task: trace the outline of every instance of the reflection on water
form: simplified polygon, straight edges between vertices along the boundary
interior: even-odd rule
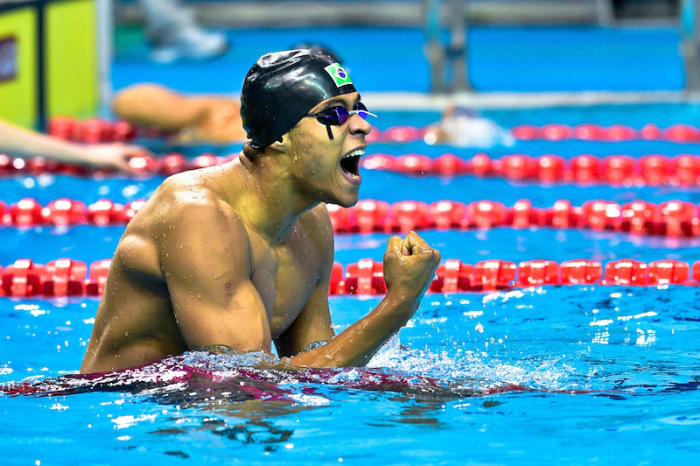
[[[262,353],[226,354],[202,351],[193,351],[142,367],[100,374],[70,375],[37,382],[28,381],[9,384],[3,387],[3,393],[39,396],[51,396],[102,391],[123,391],[142,396],[155,397],[161,403],[188,405],[204,402],[238,402],[250,400],[279,401],[308,405],[322,405],[327,403],[324,397],[316,395],[316,386],[336,387],[345,390],[357,390],[393,392],[416,398],[451,399],[472,396],[478,393],[474,387],[454,380],[392,370],[384,368],[334,368],[328,369],[260,368],[261,364],[269,366],[275,363],[275,359]]]

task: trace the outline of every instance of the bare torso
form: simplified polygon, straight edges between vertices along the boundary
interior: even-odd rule
[[[129,224],[118,246],[111,266],[109,280],[97,314],[94,330],[81,371],[97,372],[152,363],[167,356],[193,349],[195,338],[184,337],[179,316],[194,311],[206,297],[197,294],[197,285],[184,292],[170,283],[170,277],[176,275],[196,282],[199,276],[207,274],[206,261],[178,261],[178,257],[186,257],[185,248],[202,248],[202,255],[215,254],[210,274],[220,275],[221,295],[232,294],[232,282],[226,278],[227,270],[248,276],[262,303],[262,327],[267,329],[265,352],[270,350],[270,342],[280,337],[292,324],[309,300],[333,256],[332,233],[325,206],[321,205],[303,214],[280,243],[271,243],[249,225],[245,215],[240,215],[232,205],[245,205],[245,193],[228,200],[225,187],[236,183],[237,176],[230,163],[224,166],[184,173],[167,180]],[[188,211],[198,214],[191,229],[203,228],[206,233],[192,237],[181,217]],[[235,248],[228,264],[225,254]],[[190,296],[173,296],[179,292]],[[236,319],[235,313],[225,318]]]
[[[274,342],[283,367],[333,367],[364,366],[389,337],[399,331],[416,311],[440,261],[440,254],[415,233],[390,237],[384,257],[384,276],[388,293],[370,313],[335,336],[327,300],[333,262],[333,229],[323,201],[349,207],[358,202],[361,179],[357,170],[371,128],[358,111],[360,95],[356,91],[323,100],[309,110],[311,114],[343,106],[349,116],[345,122],[331,127],[314,118],[302,118],[290,131],[259,151],[247,144],[238,160],[219,166],[169,177],[130,223],[118,246],[81,372],[105,372],[152,363],[164,357],[207,346],[224,345],[237,352],[270,351]],[[174,116],[168,109],[173,102],[182,102],[185,111],[189,100],[156,91],[144,93],[152,99],[148,107],[166,109],[163,127],[178,128],[200,115],[198,106]]]

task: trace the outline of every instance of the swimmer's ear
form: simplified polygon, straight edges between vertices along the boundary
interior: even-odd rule
[[[270,144],[270,148],[276,151],[280,152],[287,153],[291,152],[292,143],[290,133],[288,132],[282,136],[276,141]]]

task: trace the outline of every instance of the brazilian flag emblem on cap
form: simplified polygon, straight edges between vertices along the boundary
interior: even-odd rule
[[[324,67],[325,71],[329,74],[334,81],[337,87],[340,87],[348,84],[352,84],[350,77],[341,65],[336,63]]]

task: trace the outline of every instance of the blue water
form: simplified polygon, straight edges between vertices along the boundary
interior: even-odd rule
[[[223,462],[298,464],[341,462],[522,464],[561,463],[674,464],[693,461],[699,453],[697,404],[700,400],[700,370],[697,365],[698,288],[607,288],[552,287],[490,294],[429,295],[408,327],[370,363],[392,373],[422,375],[480,390],[517,383],[535,390],[469,397],[342,388],[343,384],[298,384],[286,379],[279,388],[298,395],[296,403],[247,400],[234,396],[236,382],[206,393],[200,385],[146,391],[129,389],[42,398],[0,396],[0,410],[12,433],[3,436],[0,443],[6,455],[3,464],[117,464],[122,462],[172,464],[219,464]],[[37,301],[32,303],[5,299],[0,302],[2,324],[0,382],[45,378],[74,372],[82,356],[98,303],[94,300]],[[332,298],[334,322],[340,330],[367,312],[379,299]]]
[[[698,407],[700,378],[696,337],[700,324],[699,288],[546,287],[497,293],[429,294],[408,326],[370,362],[394,377],[425,376],[456,388],[436,393],[416,385],[396,390],[344,386],[340,379],[315,383],[280,377],[274,389],[293,394],[294,401],[259,401],[238,393],[236,378],[216,385],[199,383],[141,388],[122,386],[116,390],[46,397],[0,396],[0,411],[11,431],[0,439],[6,454],[3,464],[104,464],[157,462],[164,465],[239,462],[250,464],[370,463],[579,464],[667,464],[693,461],[700,452]],[[485,231],[426,231],[421,234],[446,257],[470,263],[493,257],[517,262],[534,258],[561,261],[580,257],[605,261],[618,258],[700,260],[698,240],[645,237],[577,230],[518,230],[504,228]],[[0,383],[45,381],[77,372],[99,302],[95,299],[25,300],[2,298],[0,304]],[[697,189],[585,187],[571,185],[545,186],[475,178],[412,178],[390,173],[366,171],[361,195],[391,202],[411,198],[427,202],[445,198],[464,202],[487,198],[510,204],[523,196],[544,207],[563,197],[576,204],[593,197],[621,201],[637,197],[656,202],[676,198],[697,202]],[[0,264],[6,265],[23,256],[42,263],[62,256],[89,262],[111,256],[124,227],[72,227],[0,228]],[[45,203],[59,196],[78,197],[88,203],[105,196],[121,202],[148,197],[163,179],[118,177],[100,180],[58,176],[0,178],[6,203],[30,195]],[[366,257],[382,260],[387,234],[336,236],[336,260],[344,265]],[[332,318],[339,332],[376,306],[379,298],[331,297]],[[211,355],[192,355],[198,364],[214,364]],[[244,362],[231,358],[226,364],[234,368]],[[627,147],[627,143],[617,143],[610,150]],[[529,391],[508,389],[515,384]],[[486,391],[503,388],[503,394]]]
[[[110,390],[39,397],[0,395],[5,434],[0,437],[4,465],[187,464],[456,464],[694,464],[700,454],[698,335],[700,322],[699,287],[625,288],[627,287],[540,287],[496,293],[428,294],[411,322],[369,364],[396,380],[413,376],[435,379],[435,386],[450,387],[438,393],[418,383],[389,390],[343,384],[357,381],[363,373],[330,374],[315,381],[273,374],[270,388],[294,395],[294,400],[261,401],[240,394],[238,380],[226,378],[247,361],[223,357],[197,353],[187,356],[193,366],[216,366],[223,381],[136,386],[134,378]],[[472,28],[470,68],[475,85],[485,91],[681,89],[683,82],[677,47],[678,31],[671,28],[612,29],[608,28]],[[237,92],[243,73],[260,53],[308,39],[336,45],[362,91],[426,91],[428,67],[420,54],[423,34],[417,29],[325,28],[230,31],[235,47],[224,58],[204,64],[164,67],[144,63],[144,44],[118,50],[113,73],[115,89],[140,81],[162,82],[185,92]],[[93,327],[97,299],[0,299],[0,384],[7,388],[23,382],[38,386],[76,373]],[[700,260],[698,240],[655,238],[577,230],[426,231],[421,234],[446,257],[471,263],[488,258],[511,260],[588,258],[606,261],[618,258]],[[384,172],[365,172],[361,196],[391,202],[408,199],[425,201],[494,199],[509,205],[525,197],[538,207],[549,207],[558,199],[569,199],[576,206],[589,199],[699,202],[697,188],[587,186],[516,183],[501,179],[410,177]],[[0,228],[0,266],[23,256],[41,263],[64,256],[88,262],[111,257],[124,227]],[[482,111],[505,129],[520,124],[624,123],[636,128],[650,122],[666,127],[676,123],[698,124],[698,105],[691,103]],[[78,198],[89,204],[103,197],[122,203],[151,196],[163,177],[90,179],[62,176],[0,178],[1,199],[8,204],[29,196],[44,204],[58,197]],[[552,152],[568,158],[580,153],[633,155],[695,153],[697,146],[651,141],[615,143],[527,141],[488,150],[495,157],[514,152],[538,155]],[[381,261],[388,235],[337,235],[335,259],[345,265],[366,257]],[[379,297],[332,297],[330,305],[337,332],[359,319],[378,303]],[[375,144],[368,152],[398,154],[413,152],[436,156],[448,151],[469,158],[476,150],[418,144]],[[438,120],[438,112],[382,112],[376,124],[381,129],[400,124],[423,126]],[[192,157],[211,148],[188,148]],[[223,155],[240,149],[234,146],[216,150]]]

